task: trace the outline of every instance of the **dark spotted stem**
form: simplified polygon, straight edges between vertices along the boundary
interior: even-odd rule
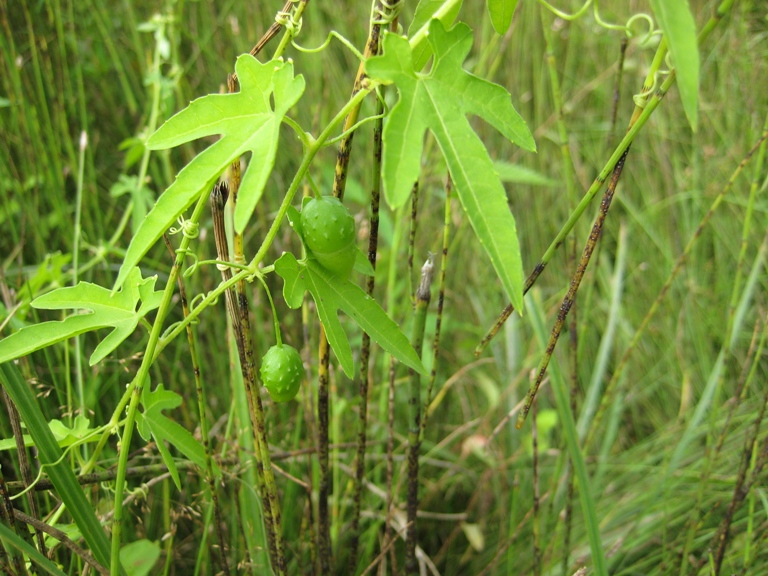
[[[365,473],[365,456],[367,440],[367,404],[369,385],[369,365],[371,342],[369,334],[365,331],[362,336],[358,393],[359,391],[359,410],[353,498],[353,511],[348,572],[353,575],[356,571],[357,555],[359,543],[359,522],[362,505],[362,498]],[[375,271],[376,266],[378,242],[381,175],[382,141],[383,118],[379,118],[374,125],[374,136],[372,172],[373,176],[371,191],[371,212],[367,258]],[[375,285],[375,275],[366,278],[366,294],[372,297]],[[382,115],[384,110],[382,101],[377,99],[376,115]]]
[[[669,276],[634,335],[618,364],[610,380],[606,386],[601,404],[589,430],[585,446],[589,446],[594,439],[594,434],[608,407],[616,385],[622,375],[631,354],[670,288],[677,275],[684,265],[690,252],[714,213],[734,184],[747,164],[764,140],[768,139],[768,128],[743,159],[729,179],[723,190],[718,194],[677,260]]]
[[[196,388],[196,392],[202,439],[205,456],[205,467],[206,479],[211,496],[214,515],[215,531],[219,546],[219,560],[221,572],[226,576],[230,574],[227,558],[227,549],[222,529],[223,525],[219,503],[215,477],[213,471],[211,452],[209,441],[209,425],[205,411],[207,404],[201,373],[196,338],[191,324],[187,324],[186,329],[187,337]],[[177,272],[177,282],[184,318],[188,317],[190,312],[183,276]],[[172,256],[176,255],[167,234],[163,238]],[[218,204],[214,205],[213,199],[211,205],[212,211],[218,208]],[[175,261],[174,266],[180,267],[181,261]]]
[[[318,449],[319,471],[318,494],[318,552],[321,574],[331,574],[331,555],[330,524],[328,506],[328,499],[330,492],[329,453],[329,361],[330,347],[323,327],[321,324],[319,341],[318,390]]]
[[[409,443],[408,464],[407,499],[407,516],[408,526],[406,536],[406,549],[405,566],[407,575],[419,575],[418,564],[416,558],[416,541],[417,531],[416,520],[418,505],[418,479],[421,424],[421,375],[413,369],[409,369],[410,382],[409,419],[408,439]],[[433,270],[433,258],[431,255],[421,269],[421,280],[415,294],[414,311],[414,320],[412,330],[411,344],[420,358],[423,346],[424,330],[428,306],[430,301]]]
[[[243,379],[246,389],[255,446],[255,454],[259,493],[261,497],[268,547],[274,571],[280,576],[284,576],[286,568],[283,547],[279,501],[267,443],[264,412],[255,375],[256,371],[252,344],[250,336],[250,323],[248,314],[247,301],[242,294],[237,294],[230,288],[225,293],[227,308],[232,324],[238,351]],[[224,222],[223,211],[229,189],[224,182],[215,186],[211,196],[212,211],[218,259],[224,262],[229,262],[229,253]],[[231,268],[222,265],[221,269],[222,279],[226,282],[232,277]]]
[[[674,68],[660,88],[656,90],[651,98],[635,109],[628,131],[618,145],[605,165],[576,208],[534,268],[524,284],[523,293],[527,293],[551,260],[555,252],[563,242],[621,158],[629,148],[637,134],[644,126],[675,81],[676,76]],[[515,309],[510,303],[504,309],[475,349],[475,355],[479,356],[499,331]],[[714,14],[700,32],[697,39],[699,47],[706,40],[713,29],[732,7],[734,0],[723,0]],[[666,43],[662,41],[655,57],[653,67],[661,64],[666,50]],[[644,93],[651,90],[653,74],[649,74],[652,80],[646,79],[643,89]]]
[[[364,332],[362,336],[359,379],[358,384],[359,406],[357,432],[357,445],[354,469],[353,512],[351,526],[351,537],[349,549],[348,573],[352,574],[356,573],[356,569],[359,541],[359,530],[365,472],[365,458],[367,439],[367,405],[369,385],[369,365],[371,341],[370,336]],[[371,211],[368,250],[368,259],[375,271],[377,257],[381,176],[383,116],[384,111],[383,98],[383,86],[381,97],[376,103],[376,116],[380,117],[374,122],[373,137],[373,149],[371,193]],[[354,131],[348,135],[350,142],[345,138],[340,142],[334,181],[334,195],[339,190],[343,190],[346,181],[347,165],[340,170],[342,164],[348,165],[351,139]],[[372,56],[380,53],[381,24],[373,24],[365,48],[366,56]],[[364,63],[361,63],[353,90],[358,90],[364,78]],[[369,276],[366,281],[366,293],[372,297],[375,284],[375,276]],[[382,3],[378,1],[373,9],[383,9]],[[353,119],[348,116],[347,124]]]
[[[428,385],[423,418],[421,425],[421,433],[423,437],[430,413],[429,409],[432,398],[433,389],[436,378],[442,322],[442,316],[444,305],[447,268],[447,260],[450,237],[451,197],[453,183],[449,175],[446,180],[445,187],[445,201],[444,216],[443,239],[440,274],[438,292],[438,302],[437,306],[435,332],[433,340],[433,345],[432,366]]]
[[[627,149],[621,157],[615,167],[608,187],[603,197],[599,211],[584,249],[577,269],[572,279],[568,292],[563,300],[550,336],[546,349],[539,366],[536,379],[528,391],[526,402],[517,419],[516,427],[520,429],[523,425],[545,373],[551,358],[583,277],[600,236],[604,222],[611,204],[629,149]]]

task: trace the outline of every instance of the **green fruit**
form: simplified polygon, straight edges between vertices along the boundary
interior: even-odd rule
[[[355,232],[355,224],[354,219],[347,208],[337,198],[330,196],[325,196],[319,199],[313,198],[306,202],[301,213],[301,225],[305,243],[320,264],[333,273],[347,277],[353,268],[356,255]]]
[[[303,363],[298,351],[290,345],[273,345],[263,357],[260,370],[261,379],[273,400],[277,402],[286,402],[292,400],[297,394],[300,388],[303,376]]]

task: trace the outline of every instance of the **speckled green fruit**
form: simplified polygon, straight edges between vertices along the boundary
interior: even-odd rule
[[[337,198],[330,196],[325,196],[319,199],[315,198],[308,201],[304,206],[301,213],[301,225],[306,245],[321,265],[333,273],[347,277],[353,268],[356,254],[355,237],[355,224],[354,219],[347,208]]]
[[[263,357],[260,370],[261,379],[273,400],[277,402],[286,402],[291,400],[298,394],[303,376],[303,363],[298,351],[291,346],[283,344],[272,346]]]

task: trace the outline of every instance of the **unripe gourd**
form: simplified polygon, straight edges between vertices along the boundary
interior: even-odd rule
[[[328,270],[344,278],[348,277],[355,263],[356,251],[354,218],[344,204],[333,196],[324,196],[320,198],[312,198],[304,204],[301,214],[301,225],[305,243],[320,264]]]
[[[303,376],[303,363],[298,351],[290,345],[279,344],[271,347],[263,357],[260,370],[261,379],[273,400],[277,402],[288,402],[296,396],[300,388]]]

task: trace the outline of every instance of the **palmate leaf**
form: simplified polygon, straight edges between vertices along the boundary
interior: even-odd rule
[[[182,402],[182,397],[173,391],[165,390],[163,385],[159,384],[154,391],[149,392],[149,386],[145,386],[142,395],[143,412],[137,415],[137,428],[143,439],[147,441],[153,437],[160,453],[178,489],[181,490],[180,478],[172,456],[165,445],[166,441],[173,445],[183,454],[202,469],[206,466],[204,446],[186,429],[162,414],[163,410],[177,408]],[[219,475],[219,469],[214,463],[214,474]]]
[[[252,156],[240,186],[235,216],[235,227],[238,232],[243,232],[262,193],[274,163],[278,144],[279,127],[286,113],[301,97],[305,84],[302,76],[294,77],[293,66],[291,62],[273,61],[262,64],[252,56],[245,54],[238,57],[236,70],[240,83],[240,91],[232,94],[213,94],[195,100],[186,108],[171,118],[148,139],[147,146],[151,149],[165,149],[203,137],[220,134],[222,138],[205,150],[179,172],[176,179],[162,195],[144,220],[130,244],[114,288],[120,287],[131,267],[135,266],[151,247],[185,210],[191,206],[203,193],[207,193],[215,181],[230,164],[244,153],[251,152]]]
[[[383,182],[386,200],[393,208],[404,204],[419,173],[424,132],[428,129],[432,131],[444,156],[462,205],[483,247],[489,256],[506,292],[516,309],[522,309],[522,264],[515,223],[507,203],[506,194],[487,151],[466,118],[467,113],[481,116],[511,141],[528,150],[535,151],[533,138],[525,123],[513,107],[509,93],[502,87],[469,74],[461,66],[471,47],[473,34],[467,25],[459,24],[447,31],[440,21],[432,19],[428,38],[434,52],[435,60],[429,75],[420,74],[414,70],[412,52],[408,40],[396,34],[387,34],[383,40],[384,54],[367,60],[366,70],[371,78],[396,84],[400,98],[388,116],[384,130]]]
[[[685,114],[693,131],[697,131],[698,117],[698,98],[700,65],[695,21],[693,17],[687,0],[651,0],[652,9],[665,35],[674,64],[681,100]]]
[[[161,304],[162,292],[153,290],[157,276],[142,279],[139,268],[133,267],[127,275],[127,280],[121,291],[111,295],[110,290],[87,282],[81,282],[72,287],[60,288],[37,298],[31,304],[34,308],[53,310],[69,309],[88,310],[88,314],[76,313],[60,321],[52,321],[28,326],[0,341],[0,363],[23,356],[58,342],[95,329],[111,327],[115,329],[101,341],[92,354],[89,361],[90,365],[96,364],[113,351],[124,340],[134,332],[141,318]]]
[[[435,14],[444,4],[445,0],[420,0],[415,10],[414,16],[408,30],[408,36],[412,38],[424,25],[428,24]],[[432,47],[426,36],[412,47],[413,57],[413,66],[414,70],[419,71],[424,67],[433,53]],[[452,25],[462,6],[462,0],[454,4],[448,11],[439,18],[446,26]]]
[[[354,319],[363,330],[385,350],[389,352],[400,362],[422,374],[427,374],[421,361],[405,335],[374,299],[369,296],[359,287],[348,280],[335,275],[318,264],[316,260],[310,259],[305,264],[299,263],[291,253],[285,253],[275,262],[275,270],[284,280],[284,297],[290,307],[299,308],[305,290],[309,290],[316,304],[319,316],[329,342],[336,355],[343,370],[351,379],[354,375],[354,364],[348,339],[337,316],[337,311],[341,310]]]

